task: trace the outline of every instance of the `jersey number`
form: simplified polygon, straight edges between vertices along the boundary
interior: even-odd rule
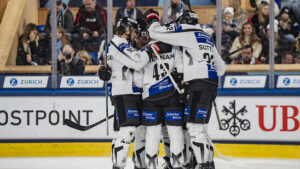
[[[203,59],[207,61],[208,64],[213,65],[214,65],[214,64],[213,60],[214,56],[209,54],[210,53],[204,53],[203,55]],[[193,65],[193,60],[191,55],[186,49],[185,53],[186,55],[189,59],[189,65]]]
[[[210,53],[205,53],[204,52],[203,57],[207,62],[208,64],[213,65],[214,65],[214,64],[213,60],[214,56],[209,54]]]
[[[153,78],[156,78],[154,79],[159,80],[160,76],[163,77],[167,74],[165,70],[164,71],[163,67],[160,63],[159,66],[160,70],[163,70],[163,71],[159,76],[158,69],[158,64],[156,64],[154,65],[153,74]],[[168,70],[169,68],[169,64],[167,63],[165,63],[165,65],[167,68]]]

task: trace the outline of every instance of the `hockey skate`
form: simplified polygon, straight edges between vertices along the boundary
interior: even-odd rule
[[[147,169],[145,168],[139,168],[135,166],[134,169]]]
[[[173,168],[170,162],[170,158],[166,156],[164,157],[163,157],[165,161],[165,164],[163,165],[163,169],[173,169]]]
[[[212,162],[208,162],[208,169],[215,169],[215,166],[213,160]]]
[[[195,169],[215,169],[213,164],[213,168],[212,167],[210,164],[211,163],[206,162],[208,163],[200,164],[198,164],[195,168]]]
[[[121,167],[113,166],[112,169],[124,169],[124,167]]]

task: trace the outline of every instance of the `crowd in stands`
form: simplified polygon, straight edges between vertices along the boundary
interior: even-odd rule
[[[58,68],[61,74],[68,75],[83,74],[85,65],[95,65],[99,64],[98,53],[102,42],[105,37],[107,18],[106,10],[95,0],[84,0],[84,4],[79,8],[75,18],[67,5],[60,0],[56,0],[57,12],[57,50]],[[241,7],[241,0],[228,0],[228,6],[222,10],[222,23],[221,56],[227,64],[269,64],[269,30],[270,26],[269,22],[270,4],[270,0],[249,0],[253,10],[251,16],[246,10]],[[274,55],[276,64],[286,64],[299,63],[300,59],[300,40],[299,29],[300,13],[297,7],[300,9],[300,2],[292,0],[285,0],[282,5],[280,0],[276,0],[274,9],[275,15],[274,29],[275,35],[275,51]],[[39,33],[37,30],[37,25],[31,23],[27,25],[23,34],[19,40],[18,54],[16,60],[16,65],[51,65],[52,63],[50,43],[51,39],[50,32],[51,34],[51,11],[49,10],[45,27],[44,32]],[[135,19],[141,18],[143,14],[135,5],[135,0],[127,0],[123,7],[118,8],[115,18],[116,24],[119,19],[125,16]],[[168,22],[172,22],[186,10],[190,8],[180,0],[170,0],[170,5],[168,8]],[[211,34],[216,42],[216,17],[212,22]],[[74,67],[79,67],[80,71],[73,71]]]

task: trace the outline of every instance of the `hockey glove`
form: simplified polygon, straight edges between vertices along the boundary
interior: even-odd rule
[[[101,80],[105,81],[110,80],[112,71],[110,67],[109,66],[105,67],[104,65],[101,65],[98,70],[98,75]]]
[[[148,27],[150,27],[151,24],[155,22],[159,22],[159,13],[151,8],[147,10],[144,14],[145,20]]]
[[[186,90],[187,90],[185,85],[183,83],[183,73],[178,73],[176,69],[175,70],[171,72],[171,75],[176,83],[180,90],[184,92],[183,93],[179,93],[178,97],[179,103],[185,103],[187,94]]]
[[[184,103],[186,102],[187,94],[187,86],[183,85],[182,84],[182,88],[178,87],[181,89],[185,89],[184,90],[180,90],[184,92],[178,95],[178,99],[179,103],[183,104]]]

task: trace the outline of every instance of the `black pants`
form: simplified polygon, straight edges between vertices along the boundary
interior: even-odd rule
[[[196,80],[198,81],[193,81],[189,83],[189,85],[187,89],[187,99],[185,104],[184,119],[185,122],[200,123],[205,124],[203,123],[208,123],[210,118],[212,106],[212,103],[215,99],[217,95],[217,85],[212,84],[202,80]]]
[[[172,91],[165,93],[159,97],[153,98],[148,98],[144,100],[143,101],[142,123],[146,126],[158,125],[159,124],[177,126],[182,126],[183,120],[183,111],[184,105],[179,103],[177,93],[178,92]]]
[[[142,115],[141,117],[142,104],[142,100],[141,95],[121,95],[117,96],[113,96],[112,98],[112,102],[115,108],[114,122],[115,122],[114,126],[115,130],[118,130],[119,127],[128,126],[136,126],[141,125],[141,121]]]

